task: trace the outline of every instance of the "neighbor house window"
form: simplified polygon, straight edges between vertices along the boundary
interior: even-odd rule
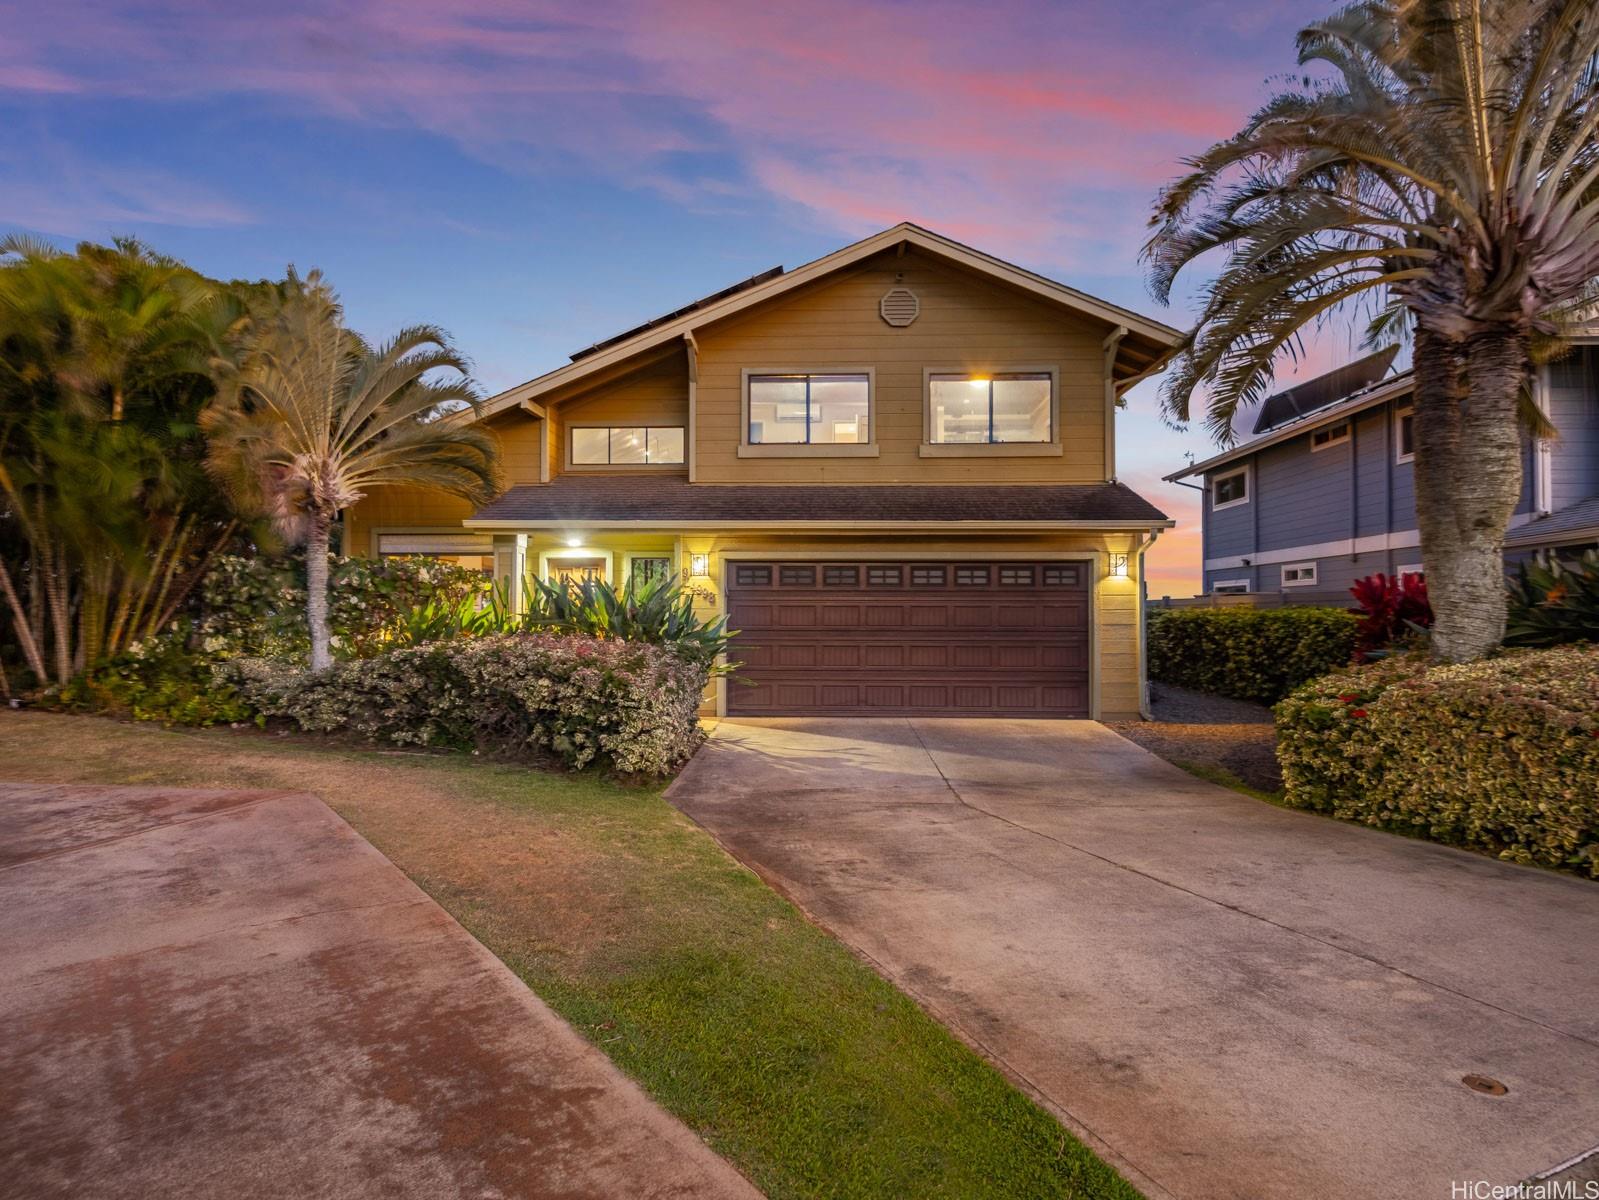
[[[1284,587],[1313,585],[1317,583],[1317,564],[1312,563],[1287,564],[1282,567],[1281,582]]]
[[[1424,572],[1423,565],[1419,563],[1396,566],[1394,573],[1395,577],[1402,580],[1410,575],[1424,580]]]
[[[1213,583],[1211,590],[1213,594],[1227,595],[1232,594],[1247,594],[1250,589],[1250,581],[1243,579],[1234,579],[1232,580],[1218,580]]]
[[[1396,430],[1395,438],[1396,450],[1396,461],[1401,463],[1412,461],[1414,454],[1414,412],[1410,409],[1397,411],[1395,420]]]
[[[576,466],[643,466],[684,464],[685,458],[685,430],[681,427],[618,426],[614,427],[576,427],[571,430],[570,462]]]
[[[1311,435],[1312,451],[1319,451],[1348,441],[1350,434],[1350,424],[1346,421],[1342,421],[1315,431]]]
[[[1213,511],[1218,511],[1225,508],[1246,503],[1249,498],[1249,473],[1247,467],[1213,477],[1211,483]]]
[[[929,375],[929,442],[938,444],[1049,443],[1053,436],[1053,378],[1048,372],[998,374],[991,376],[936,374]]]
[[[752,445],[818,445],[867,444],[870,440],[870,382],[868,374],[803,374],[753,374],[748,377],[748,443]]]

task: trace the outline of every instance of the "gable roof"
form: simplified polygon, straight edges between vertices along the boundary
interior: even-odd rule
[[[1265,433],[1311,414],[1379,381],[1388,372],[1400,348],[1397,344],[1358,359],[1270,396],[1262,403],[1253,431],[1257,435]]]
[[[1264,448],[1290,440],[1345,417],[1410,393],[1414,387],[1413,373],[1407,370],[1369,386],[1277,428],[1262,436],[1248,440],[1210,458],[1194,463],[1163,477],[1166,482],[1177,482],[1189,476],[1209,473],[1217,468],[1247,457]]]
[[[1178,330],[905,221],[791,271],[773,269],[578,352],[572,362],[486,399],[476,410],[452,415],[461,420],[481,419],[579,381],[634,356],[681,340],[700,328],[904,243],[1126,331],[1117,348],[1114,368],[1120,382],[1127,386],[1158,368],[1181,342]]]

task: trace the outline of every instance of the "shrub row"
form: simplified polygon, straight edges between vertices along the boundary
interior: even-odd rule
[[[390,744],[479,749],[490,753],[550,755],[571,768],[602,764],[624,774],[665,775],[686,760],[703,738],[696,713],[709,673],[708,665],[670,647],[586,636],[506,635],[434,643],[341,663],[317,675],[270,660],[244,659],[219,667],[263,715],[288,719],[307,732],[344,732]]]
[[[1355,648],[1359,620],[1354,613],[1334,608],[1300,607],[1269,609],[1232,607],[1171,610],[1150,615],[1148,662],[1150,677],[1178,686],[1263,703],[1273,703],[1303,683],[1350,661]]]
[[[1430,665],[1416,656],[1397,657],[1332,673],[1300,689],[1276,707],[1279,751],[1289,803],[1373,825],[1489,852],[1507,860],[1573,869],[1599,878],[1599,647],[1589,644],[1508,652],[1493,658],[1463,665]]]

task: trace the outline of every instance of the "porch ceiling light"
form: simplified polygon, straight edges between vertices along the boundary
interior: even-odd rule
[[[568,535],[565,539],[565,543],[567,547],[572,548],[580,547],[583,543],[582,537],[577,535]]]
[[[695,553],[691,555],[690,573],[692,577],[707,577],[709,573],[709,553]]]

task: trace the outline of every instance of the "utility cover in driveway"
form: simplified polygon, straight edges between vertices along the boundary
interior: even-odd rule
[[[735,560],[726,564],[729,622],[738,633],[732,652],[742,666],[727,685],[727,711],[733,715],[859,715],[1082,716],[1088,715],[1089,566],[1083,562],[1006,560],[801,562]]]
[[[286,793],[0,785],[0,1194],[32,1200],[167,1197],[417,1198],[734,1197],[756,1200],[755,1189],[548,1009],[500,962],[315,797]]]

